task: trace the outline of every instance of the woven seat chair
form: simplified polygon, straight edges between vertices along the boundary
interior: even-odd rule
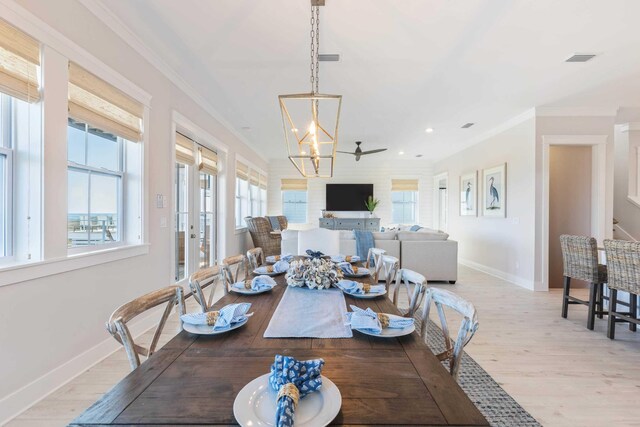
[[[265,264],[265,259],[263,251],[261,247],[257,247],[248,250],[246,254],[248,262],[248,265],[251,270],[254,270],[261,266]]]
[[[598,264],[597,241],[592,237],[565,235],[560,235],[563,260],[563,275],[564,281],[563,290],[562,317],[567,318],[569,304],[585,304],[588,308],[587,328],[593,331],[596,314],[600,317],[607,313],[604,309],[603,299],[604,285],[607,281],[607,267]],[[588,302],[570,295],[571,279],[586,281],[590,284],[590,294]]]
[[[420,335],[427,339],[429,316],[432,301],[436,306],[441,326],[442,333],[444,338],[445,350],[435,356],[442,361],[448,360],[450,373],[456,381],[457,380],[461,357],[463,348],[467,345],[474,335],[479,326],[476,309],[472,304],[456,294],[446,290],[435,288],[428,288],[425,293],[425,303],[421,318]],[[453,345],[448,326],[443,306],[451,309],[459,313],[463,318],[456,338]]]
[[[288,228],[288,221],[285,215],[280,215],[278,216],[277,217],[278,221],[280,224],[280,230],[284,230]]]
[[[613,340],[615,336],[615,324],[618,322],[629,322],[629,330],[636,331],[636,325],[640,323],[637,314],[637,300],[640,293],[640,242],[633,242],[617,240],[605,240],[604,244],[609,275],[608,287],[611,289],[607,336]],[[618,290],[630,293],[629,306],[629,313],[617,312],[617,294]]]
[[[265,256],[280,255],[281,253],[281,234],[270,234],[273,230],[270,222],[267,218],[261,217],[246,217],[245,221],[255,247],[261,247]]]
[[[202,269],[192,274],[189,278],[189,284],[193,297],[200,306],[203,313],[209,311],[213,302],[213,297],[216,289],[221,280],[223,281],[223,268],[219,264],[211,267]],[[210,287],[209,295],[208,299],[204,296],[204,290],[208,287]]]
[[[134,370],[141,364],[139,355],[151,357],[155,350],[167,319],[174,307],[178,304],[179,312],[179,316],[185,314],[185,306],[183,288],[180,286],[174,285],[159,289],[139,297],[118,307],[111,315],[109,319],[106,323],[106,329],[118,342],[122,344],[125,350],[132,370]],[[135,343],[132,335],[127,326],[128,322],[137,316],[166,302],[165,309],[156,328],[150,344],[148,348],[143,347]],[[180,327],[182,327],[182,323],[180,319]]]

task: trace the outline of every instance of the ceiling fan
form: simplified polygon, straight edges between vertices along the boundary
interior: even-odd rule
[[[361,146],[360,148],[361,141],[356,141],[355,143],[357,146],[355,151],[353,152],[337,151],[339,153],[350,154],[355,156],[355,161],[359,161],[362,155],[366,155],[371,154],[382,152],[387,150],[387,148],[377,149],[366,151],[362,151]]]

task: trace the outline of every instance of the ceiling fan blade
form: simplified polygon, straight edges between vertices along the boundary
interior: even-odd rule
[[[356,153],[352,152],[339,151],[337,150],[338,153],[342,153],[347,154],[356,155]]]
[[[372,154],[382,152],[387,150],[387,148],[382,148],[384,149],[378,149],[366,151],[364,151],[361,153],[359,154],[363,155]]]

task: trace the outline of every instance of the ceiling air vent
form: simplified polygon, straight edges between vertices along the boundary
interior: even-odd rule
[[[586,62],[590,60],[596,56],[595,54],[574,54],[565,60],[565,62]]]
[[[465,124],[460,128],[467,129],[473,126],[475,124],[470,122]]]
[[[340,55],[338,54],[318,54],[318,60],[321,61],[331,62],[335,62],[340,60]]]

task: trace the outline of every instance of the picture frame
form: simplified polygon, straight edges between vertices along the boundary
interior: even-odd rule
[[[482,194],[483,216],[494,217],[499,217],[506,218],[507,195],[506,190],[507,179],[506,174],[506,163],[491,168],[483,169],[482,176]]]
[[[478,208],[478,202],[477,198],[478,194],[477,187],[477,171],[473,171],[473,172],[461,175],[460,178],[460,188],[459,186],[460,194],[460,216],[477,216]]]

